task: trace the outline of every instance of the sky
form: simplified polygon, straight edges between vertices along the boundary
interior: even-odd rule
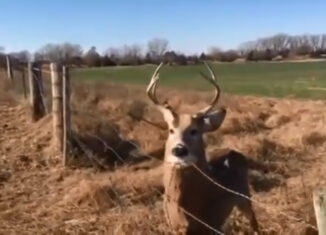
[[[243,42],[279,33],[287,33],[292,35],[303,34],[317,34],[326,33],[326,0],[276,0],[272,1],[262,0],[155,0],[59,0],[52,1],[44,0],[0,0],[0,46],[6,47],[6,52],[18,51],[26,49],[33,52],[48,43],[57,43],[68,42],[80,44],[86,50],[95,45],[99,52],[104,52],[107,48],[136,43],[146,46],[147,41],[153,38],[164,38],[170,41],[170,49],[188,54],[199,53],[207,50],[211,45],[224,49],[235,49]]]

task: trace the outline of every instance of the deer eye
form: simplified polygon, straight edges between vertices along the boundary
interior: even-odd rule
[[[170,129],[169,132],[170,134],[174,134],[174,130],[172,129]]]
[[[192,136],[196,136],[198,134],[198,130],[196,129],[191,129],[190,132],[191,137]]]

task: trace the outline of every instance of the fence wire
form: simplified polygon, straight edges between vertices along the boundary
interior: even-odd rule
[[[266,211],[272,211],[275,215],[279,215],[283,216],[289,220],[301,223],[310,228],[318,232],[318,228],[315,226],[306,222],[303,219],[295,217],[286,213],[282,211],[277,211],[272,207],[266,204],[259,201],[253,199],[245,195],[235,191],[225,186],[220,184],[213,179],[204,172],[194,164],[191,165],[209,181],[219,188],[235,195],[245,198],[245,199],[250,201],[254,204],[258,206]],[[138,151],[142,153],[146,156],[151,159],[158,160],[165,164],[172,164],[170,163],[165,161],[154,157],[142,151],[139,146],[132,142],[127,139],[112,126],[111,126],[116,133],[122,138],[126,141],[133,145]],[[214,228],[198,218],[178,205],[176,201],[174,201],[180,208],[183,212],[212,231],[218,234],[223,234],[223,233],[215,228]],[[101,139],[100,137],[96,136],[97,139],[101,140],[101,141],[105,147],[109,147],[105,140]],[[123,157],[119,155],[116,151],[114,151],[114,155],[119,156],[119,159],[123,159]],[[106,149],[111,151],[114,149],[111,147],[110,147]],[[126,164],[125,160],[124,163]]]
[[[266,204],[259,201],[253,199],[245,195],[228,188],[218,183],[199,168],[193,164],[192,166],[209,181],[217,187],[228,192],[233,194],[244,198],[250,201],[261,208],[267,211],[272,211],[274,214],[283,216],[289,220],[290,220],[302,223],[307,227],[311,228],[318,232],[318,228],[315,226],[304,221],[303,219],[295,217],[286,213],[282,211],[277,211],[272,207]],[[41,72],[42,75],[40,79],[36,77],[33,78],[37,80],[37,83],[40,89],[43,100],[45,104],[47,114],[52,111],[52,105],[51,99],[52,99],[50,71],[45,69],[33,68],[36,71]],[[28,74],[27,68],[20,69],[22,70],[13,69],[13,78],[12,82],[13,90],[17,93],[21,95],[29,92],[29,83],[26,79],[28,78],[27,74]],[[145,156],[151,159],[159,160],[165,164],[172,164],[160,159],[153,157],[141,150],[139,146],[126,138],[111,125],[112,130],[121,138],[125,141],[129,143],[137,149],[141,153]],[[186,214],[213,232],[220,234],[224,234],[224,233],[206,223],[198,218],[197,217],[178,205],[177,201],[174,201],[179,208]],[[90,135],[100,141],[106,149],[112,152],[116,156],[118,160],[124,164],[127,164],[123,157],[116,151],[104,140],[98,136],[93,134],[87,133]],[[74,140],[81,146],[82,150],[86,155],[93,159],[96,159],[89,155],[93,154],[89,150],[88,152],[87,146],[80,141],[77,137],[73,136]],[[24,82],[25,84],[25,92],[24,89]],[[158,191],[161,196],[162,193]],[[168,197],[170,195],[165,195]],[[6,68],[3,70],[6,71]]]

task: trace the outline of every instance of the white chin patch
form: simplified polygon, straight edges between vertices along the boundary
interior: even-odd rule
[[[197,161],[195,157],[191,155],[186,156],[182,158],[179,158],[173,155],[168,155],[170,156],[166,157],[165,161],[170,164],[182,167],[188,166],[196,162]]]

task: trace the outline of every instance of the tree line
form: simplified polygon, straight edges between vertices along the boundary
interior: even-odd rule
[[[270,37],[260,38],[256,40],[242,43],[237,50],[228,50],[224,51],[216,47],[210,47],[207,53],[202,53],[199,55],[188,55],[170,50],[169,43],[166,39],[155,38],[149,41],[145,48],[137,44],[127,45],[119,47],[111,47],[101,54],[97,50],[94,46],[85,52],[81,46],[77,44],[68,43],[56,44],[48,44],[43,46],[33,54],[27,51],[10,53],[11,58],[16,61],[27,62],[33,58],[36,61],[56,62],[69,64],[77,66],[97,67],[102,66],[129,65],[156,64],[163,60],[167,63],[174,64],[185,65],[189,63],[194,64],[198,63],[202,60],[206,60],[226,62],[232,62],[238,59],[250,61],[293,59],[304,56],[314,58],[326,57],[326,34],[320,35],[303,35],[293,36],[285,34],[278,34]],[[0,64],[5,63],[4,48],[0,46]]]

